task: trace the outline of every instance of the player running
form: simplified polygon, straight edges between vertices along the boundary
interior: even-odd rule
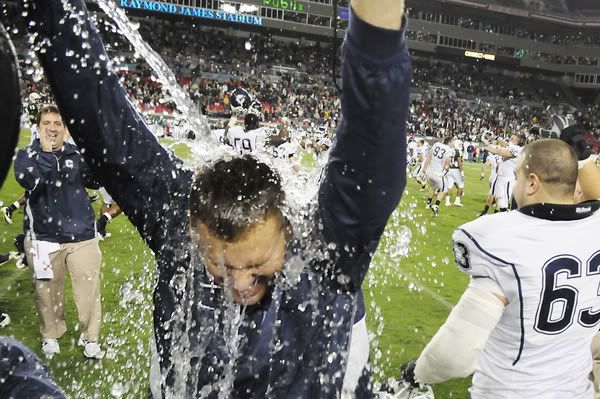
[[[417,163],[418,164],[417,168],[414,172],[413,175],[416,180],[421,186],[421,191],[425,191],[427,183],[427,178],[425,174],[425,164],[429,155],[429,144],[423,139],[417,139],[417,145],[416,149]]]
[[[577,183],[578,171],[576,154],[566,143],[555,139],[543,139],[527,145],[517,162],[514,195],[520,210],[479,218],[456,229],[453,236],[453,248],[456,263],[460,270],[471,276],[468,288],[444,324],[423,351],[417,361],[404,366],[404,379],[410,381],[431,384],[474,374],[470,392],[471,398],[594,399],[594,391],[589,375],[592,368],[590,345],[600,323],[600,303],[598,293],[600,281],[600,242],[589,238],[596,235],[600,219],[600,200],[577,204],[573,195]]]
[[[450,136],[444,138],[442,143],[435,143],[432,148],[425,164],[424,170],[431,188],[428,197],[426,208],[431,209],[436,217],[439,213],[439,207],[447,193],[448,187],[446,176],[449,170],[454,151],[453,147],[454,139]],[[437,201],[432,205],[433,198],[437,193]]]

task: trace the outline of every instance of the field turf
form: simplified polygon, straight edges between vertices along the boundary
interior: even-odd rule
[[[372,357],[377,380],[397,375],[400,364],[417,356],[445,319],[465,288],[468,280],[454,265],[450,242],[452,231],[460,225],[475,218],[487,195],[487,180],[479,181],[480,164],[466,164],[467,191],[463,200],[464,208],[442,206],[440,216],[436,219],[425,207],[425,194],[414,181],[409,182],[401,204],[389,223],[364,287],[370,332],[373,336]],[[113,236],[100,243],[103,254],[102,274],[103,322],[101,338],[108,355],[101,361],[86,360],[76,343],[79,336],[77,318],[69,282],[66,291],[66,314],[69,331],[60,339],[61,353],[46,362],[69,398],[146,398],[150,353],[149,344],[152,328],[151,312],[152,308],[151,297],[154,275],[154,259],[131,225],[123,215],[110,223],[107,229]],[[30,269],[18,270],[12,261],[0,267],[0,311],[9,313],[12,323],[0,330],[0,334],[12,336],[24,342],[36,352],[41,354],[39,330],[34,304]],[[13,237],[21,232],[23,215],[22,209],[14,213],[14,224],[9,225],[0,220],[0,254],[14,250]],[[436,398],[468,398],[469,379],[453,381],[434,387]],[[24,192],[17,184],[12,171],[0,191],[0,200],[9,205]],[[162,142],[184,158],[192,156],[187,146],[167,140]],[[20,148],[29,143],[28,132],[22,131]],[[310,157],[306,156],[303,163],[310,164]],[[130,294],[124,297],[121,293],[128,290]],[[94,205],[97,212],[98,201]]]

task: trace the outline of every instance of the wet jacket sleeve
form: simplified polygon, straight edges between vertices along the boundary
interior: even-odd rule
[[[48,369],[43,363],[30,349],[20,342],[10,337],[0,337],[0,382],[0,398],[35,398],[64,399],[65,397],[58,387],[54,382]]]
[[[355,289],[359,288],[368,270],[369,264],[389,217],[398,204],[406,183],[406,120],[407,116],[412,65],[404,37],[404,31],[385,30],[369,25],[353,14],[343,50],[342,69],[342,117],[338,126],[325,177],[319,192],[319,206],[325,240],[337,246],[338,272],[349,277]]]
[[[101,186],[96,179],[91,170],[84,159],[82,157],[81,162],[82,167],[81,171],[83,183],[86,188],[95,190],[100,188]]]
[[[45,184],[46,180],[35,159],[35,154],[31,153],[26,150],[19,150],[14,162],[14,171],[16,180],[23,188],[29,192],[34,192],[43,188]]]
[[[160,237],[164,214],[170,209],[170,200],[180,194],[182,181],[182,163],[167,152],[158,142],[120,85],[118,77],[109,64],[109,60],[98,32],[91,22],[83,0],[50,1],[44,0],[22,0],[23,6],[30,29],[35,36],[37,53],[62,115],[74,139],[99,183],[103,185],[120,206],[154,251],[159,249],[156,237]]]

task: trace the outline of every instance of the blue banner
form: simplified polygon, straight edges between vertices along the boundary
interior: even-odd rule
[[[155,12],[159,12],[207,19],[261,26],[262,26],[262,19],[261,17],[235,13],[229,13],[224,11],[184,6],[182,5],[168,4],[154,1],[134,0],[119,0],[121,8],[127,8]]]
[[[345,7],[340,7],[339,9],[339,13],[338,17],[343,20],[349,20],[350,16],[350,13],[349,8]]]

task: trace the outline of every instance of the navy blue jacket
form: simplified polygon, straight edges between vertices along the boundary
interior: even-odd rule
[[[28,13],[40,40],[49,39],[50,46],[38,55],[58,103],[79,147],[85,149],[86,160],[102,184],[120,205],[155,254],[158,266],[158,279],[154,295],[155,336],[162,372],[167,378],[162,390],[169,390],[183,380],[186,393],[179,391],[175,397],[192,397],[195,388],[205,388],[200,396],[214,398],[227,382],[226,376],[235,375],[229,397],[260,398],[336,398],[340,392],[346,365],[347,349],[361,285],[388,219],[400,200],[405,185],[406,153],[405,125],[408,107],[410,75],[412,66],[402,32],[377,29],[353,17],[344,48],[342,108],[344,117],[340,122],[313,215],[313,230],[299,232],[290,245],[284,270],[303,268],[299,278],[278,284],[260,304],[244,309],[240,331],[245,339],[234,352],[228,349],[231,339],[225,332],[223,315],[226,311],[219,288],[213,287],[193,248],[188,226],[189,194],[195,174],[160,146],[119,83],[119,78],[107,65],[107,56],[98,33],[91,23],[82,0],[67,1],[81,17],[64,19],[63,1],[35,0]],[[74,31],[87,31],[84,46]],[[171,367],[175,361],[181,368]]]
[[[79,242],[95,238],[95,216],[85,188],[99,188],[98,184],[94,180],[80,153],[74,145],[65,143],[60,152],[46,152],[41,150],[40,140],[35,140],[30,146],[18,151],[14,164],[14,169],[16,180],[27,192],[28,199],[25,217],[25,229],[30,231],[33,239],[58,243]]]
[[[65,399],[65,397],[53,381],[49,370],[33,351],[20,342],[10,337],[0,337],[0,398],[18,398],[37,399],[43,398],[52,399]]]

